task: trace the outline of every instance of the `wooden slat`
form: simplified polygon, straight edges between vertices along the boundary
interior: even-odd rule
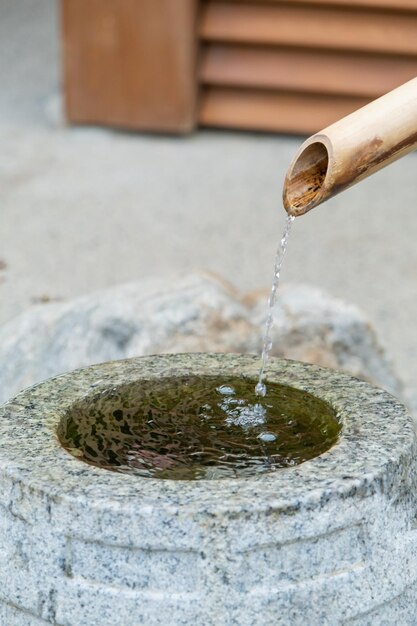
[[[324,5],[329,5],[343,7],[370,8],[386,10],[405,11],[417,11],[417,0],[283,0],[230,0],[228,1],[237,3],[266,4],[300,4],[317,6]]]
[[[200,100],[199,115],[200,124],[205,126],[294,133],[299,134],[310,134],[314,133],[369,102],[369,99],[340,97],[306,94],[298,94],[252,90],[233,89],[209,87],[203,90]]]
[[[67,115],[70,122],[105,124],[137,129],[179,132],[185,132],[194,128],[197,85],[195,75],[196,47],[195,21],[196,17],[196,0],[182,0],[178,2],[170,0],[80,0],[61,0],[63,34],[65,98]]]
[[[214,41],[297,46],[327,48],[338,50],[357,50],[387,53],[417,54],[417,14],[386,13],[374,11],[362,11],[318,6],[290,5],[286,4],[272,5],[240,4],[210,0],[203,6],[200,25],[200,35],[202,39]]]
[[[243,87],[254,87],[287,91],[305,91],[375,98],[409,80],[417,75],[417,57],[412,58],[399,56],[372,55],[359,53],[336,53],[328,51],[251,46],[215,44],[207,45],[202,51],[199,75],[200,81],[206,84]]]

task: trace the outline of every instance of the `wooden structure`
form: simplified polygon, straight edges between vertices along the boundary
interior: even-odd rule
[[[103,124],[149,131],[188,133],[198,125],[309,134],[327,125],[417,75],[417,0],[61,0],[62,12],[64,62],[64,85],[67,116],[70,122]]]
[[[197,6],[195,0],[62,0],[62,15],[64,50],[64,85],[67,116],[70,122],[105,124],[129,128],[170,132],[186,132],[194,129],[197,90],[195,77],[196,51],[195,30]]]

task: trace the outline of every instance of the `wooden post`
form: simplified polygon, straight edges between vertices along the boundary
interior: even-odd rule
[[[196,23],[197,0],[61,0],[65,104],[67,118],[70,122],[101,124],[151,131],[174,132],[182,133],[191,131],[195,127],[197,89],[196,66],[197,46]]]

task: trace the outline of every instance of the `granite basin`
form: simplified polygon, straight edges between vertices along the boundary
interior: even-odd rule
[[[168,626],[260,626],[415,625],[417,602],[417,448],[414,424],[403,406],[389,394],[344,374],[292,361],[271,360],[267,372],[268,380],[305,390],[333,406],[343,427],[338,442],[324,454],[302,464],[251,477],[194,481],[159,480],[116,473],[81,462],[62,448],[56,433],[61,420],[76,403],[128,384],[164,377],[195,375],[239,375],[256,379],[260,360],[252,356],[192,354],[152,356],[97,365],[48,380],[19,394],[0,409],[0,624],[6,626]]]

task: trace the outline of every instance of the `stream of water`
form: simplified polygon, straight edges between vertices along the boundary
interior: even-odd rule
[[[261,356],[261,364],[259,374],[258,382],[255,388],[255,392],[258,397],[265,397],[267,389],[264,381],[265,377],[265,370],[270,354],[272,347],[272,341],[271,334],[274,318],[274,309],[276,302],[282,266],[283,261],[287,247],[292,224],[295,218],[291,215],[287,215],[283,234],[276,253],[272,286],[267,305],[267,313],[264,330],[262,351]]]

